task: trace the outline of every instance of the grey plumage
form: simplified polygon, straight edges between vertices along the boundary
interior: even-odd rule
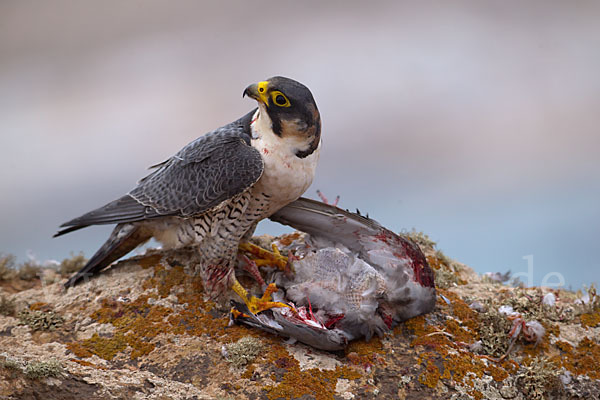
[[[303,85],[288,78],[275,77],[247,87],[244,94],[257,101],[258,107],[238,120],[198,138],[167,160],[152,167],[154,171],[140,181],[127,195],[61,225],[61,229],[55,237],[94,224],[117,224],[107,241],[92,257],[84,267],[64,285],[69,287],[105,269],[111,263],[151,238],[155,238],[166,248],[176,248],[193,245],[197,248],[199,257],[198,270],[202,278],[207,295],[213,298],[222,296],[231,287],[237,288],[239,296],[245,297],[233,273],[233,266],[239,243],[242,238],[252,233],[257,223],[302,194],[312,181],[318,159],[320,142],[320,115],[310,91]]]
[[[196,139],[166,161],[155,166],[155,171],[139,181],[138,185],[126,195],[98,209],[60,225],[68,228],[58,232],[55,237],[90,225],[132,222],[166,216],[175,216],[184,217],[203,213],[236,195],[241,193],[257,182],[263,171],[263,161],[258,151],[250,145],[250,121],[256,109],[242,118]]]
[[[294,250],[299,258],[292,261],[294,275],[275,271],[271,278],[282,291],[272,295],[279,302],[289,302],[299,308],[297,313],[281,307],[265,313],[240,315],[237,319],[243,323],[285,336],[293,338],[317,348],[331,350],[343,348],[348,341],[362,337],[369,339],[373,334],[381,335],[399,322],[431,311],[435,305],[436,295],[433,279],[433,273],[421,251],[415,243],[386,229],[374,220],[317,201],[301,198],[284,207],[270,217],[274,221],[289,225],[307,234],[279,247],[282,251]],[[307,314],[304,308],[311,308],[311,312]],[[306,317],[297,317],[302,311]]]

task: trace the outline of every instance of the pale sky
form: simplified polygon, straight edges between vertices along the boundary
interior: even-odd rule
[[[481,271],[527,272],[527,256],[533,255],[533,282],[539,285],[548,273],[559,272],[574,289],[600,279],[600,268],[596,252],[600,235],[600,133],[600,3],[535,1],[520,4],[478,1],[446,2],[257,2],[136,1],[64,2],[6,1],[0,2],[0,185],[0,252],[10,252],[24,260],[29,249],[40,259],[61,259],[82,249],[88,257],[101,245],[111,228],[92,228],[51,240],[59,224],[127,193],[146,172],[146,167],[167,158],[197,136],[236,119],[255,105],[240,95],[247,85],[275,75],[289,76],[306,84],[312,91],[322,114],[324,146],[315,182],[306,195],[314,198],[317,187],[330,196],[341,195],[341,206],[366,212],[393,231],[416,229],[427,232],[447,254]],[[282,229],[269,223],[259,232],[278,233]]]

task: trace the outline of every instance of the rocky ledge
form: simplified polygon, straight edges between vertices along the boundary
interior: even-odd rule
[[[408,235],[419,244],[436,273],[437,303],[434,312],[409,320],[381,338],[352,342],[345,350],[335,353],[321,351],[265,333],[231,323],[226,309],[204,299],[201,281],[188,266],[190,251],[164,252],[154,250],[115,264],[108,273],[65,292],[62,286],[68,273],[81,265],[81,256],[63,262],[59,268],[27,266],[17,270],[6,256],[0,260],[0,399],[272,399],[360,399],[365,398],[440,399],[598,399],[600,391],[600,300],[592,287],[585,293],[502,284],[502,276],[479,276],[468,267],[445,257],[425,235],[413,232]]]

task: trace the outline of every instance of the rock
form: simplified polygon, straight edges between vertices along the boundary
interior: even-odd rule
[[[600,391],[600,324],[596,323],[600,307],[595,301],[575,302],[578,296],[562,290],[555,291],[555,305],[541,307],[544,292],[538,288],[516,288],[482,279],[467,266],[441,257],[432,245],[420,243],[428,261],[436,271],[443,268],[457,277],[447,289],[439,288],[435,310],[429,314],[410,319],[383,336],[351,342],[345,350],[337,352],[321,351],[243,326],[229,325],[229,313],[204,299],[201,279],[193,275],[189,251],[155,251],[120,262],[99,277],[65,292],[60,288],[65,279],[44,286],[39,279],[17,292],[10,283],[0,285],[0,295],[20,306],[19,310],[40,311],[62,318],[59,324],[29,326],[13,315],[0,315],[0,399],[69,399],[144,398],[201,399],[229,398],[252,399],[302,398],[326,399],[405,398],[436,399],[499,398],[513,399],[578,397],[597,398]],[[497,311],[502,305],[521,315],[524,321],[537,321],[547,331],[536,346],[519,334],[511,350],[502,361],[497,360],[508,351],[512,321]],[[249,286],[252,281],[241,275],[242,284]]]

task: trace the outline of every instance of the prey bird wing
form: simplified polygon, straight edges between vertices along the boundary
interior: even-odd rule
[[[333,242],[341,243],[349,249],[356,252],[364,249],[358,239],[359,236],[373,237],[385,229],[377,221],[322,202],[301,197],[272,215],[270,219],[276,222],[293,227],[299,231],[305,232],[314,237],[323,237]]]
[[[57,236],[91,225],[133,222],[165,216],[178,216],[183,217],[200,214],[217,206],[224,201],[246,190],[259,180],[264,168],[263,161],[258,151],[250,145],[251,136],[249,128],[251,118],[255,110],[240,119],[198,138],[186,146],[171,158],[156,166],[156,170],[141,180],[138,185],[126,195],[104,206],[65,223],[60,226],[67,228],[57,232]]]
[[[296,258],[292,259],[293,274],[275,271],[268,280],[273,280],[281,291],[277,293],[277,301],[289,304],[294,311],[290,312],[290,308],[277,308],[264,312],[252,314],[236,306],[238,313],[233,313],[236,321],[303,342],[319,349],[332,350],[343,348],[349,341],[363,337],[368,340],[375,334],[381,335],[400,322],[432,311],[435,306],[436,296],[433,272],[420,248],[412,241],[385,228],[375,221],[358,214],[348,212],[334,206],[304,198],[300,198],[275,212],[270,219],[290,226],[307,234],[297,236],[291,241],[276,242],[282,252],[296,250]]]

